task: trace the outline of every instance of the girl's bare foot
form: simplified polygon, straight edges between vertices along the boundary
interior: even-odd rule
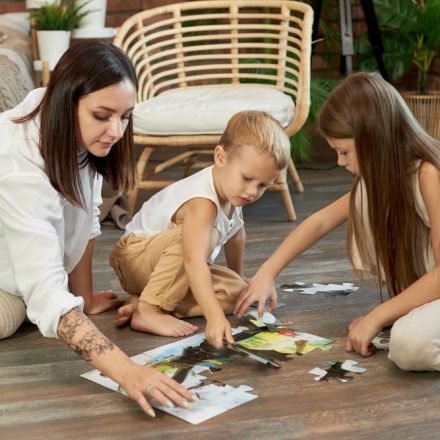
[[[198,331],[198,327],[193,325],[190,323],[179,319],[163,311],[160,307],[148,304],[144,302],[138,302],[137,308],[132,316],[131,325],[132,329],[139,331],[150,333],[163,336],[179,337],[188,336]]]
[[[128,322],[131,318],[137,307],[139,299],[139,296],[135,295],[131,295],[128,303],[118,308],[116,314],[115,323],[117,326],[121,326]]]

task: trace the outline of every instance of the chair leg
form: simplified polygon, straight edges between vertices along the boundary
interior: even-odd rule
[[[161,163],[154,168],[154,174],[156,174],[164,171],[175,166],[185,162],[186,160],[190,159],[197,154],[196,152],[188,151],[185,152],[180,154],[176,156]]]
[[[292,159],[291,158],[288,164],[288,171],[290,176],[292,180],[295,185],[296,192],[303,192],[304,190],[302,183],[299,176],[295,165]]]
[[[129,220],[131,220],[133,216],[136,205],[139,190],[137,186],[128,194],[127,199],[127,205],[128,216]]]
[[[275,190],[280,192],[285,208],[287,213],[288,221],[296,221],[296,215],[291,197],[291,196],[287,182],[287,170],[283,170],[278,177],[272,188],[269,189]]]
[[[193,158],[193,157],[189,158],[184,161],[184,171],[183,176],[184,178],[189,176],[191,172],[193,166],[195,162]]]
[[[137,174],[140,181],[142,181],[144,177],[145,170],[147,166],[149,158],[153,152],[153,148],[149,147],[145,147],[142,152],[138,160],[136,167]]]
[[[289,189],[286,185],[286,188],[280,190],[280,193],[287,213],[288,221],[295,221],[296,219],[296,215],[291,197],[289,190]]]
[[[137,199],[139,191],[139,183],[143,181],[145,172],[148,162],[149,158],[153,152],[153,148],[145,147],[142,152],[138,160],[136,167],[137,177],[138,181],[134,189],[129,193],[127,198],[128,208],[128,215],[130,219],[133,217],[134,211],[136,207]]]

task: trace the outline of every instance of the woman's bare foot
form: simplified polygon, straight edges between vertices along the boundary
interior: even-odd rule
[[[198,327],[193,325],[190,323],[179,319],[163,311],[160,307],[148,304],[144,302],[139,302],[135,311],[132,317],[131,324],[132,329],[139,331],[165,336],[179,337],[188,336],[198,331]]]
[[[115,323],[117,326],[121,326],[128,322],[132,317],[133,313],[136,311],[139,299],[139,296],[135,295],[131,295],[128,303],[118,308],[116,314]]]

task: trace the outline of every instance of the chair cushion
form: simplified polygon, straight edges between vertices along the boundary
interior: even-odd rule
[[[175,89],[167,91],[151,99],[137,104],[133,115],[134,129],[135,133],[155,135],[181,135],[218,134],[222,133],[228,121],[235,113],[245,110],[256,110],[269,112],[284,128],[292,121],[295,108],[291,97],[272,87],[242,84],[244,85],[201,86]]]

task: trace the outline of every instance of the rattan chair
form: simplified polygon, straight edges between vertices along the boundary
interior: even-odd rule
[[[233,87],[256,83],[263,87],[274,88],[291,96],[295,104],[294,119],[284,128],[287,135],[292,136],[303,126],[308,114],[310,103],[309,85],[310,79],[311,33],[313,11],[309,5],[294,1],[262,0],[211,0],[185,2],[156,8],[138,13],[127,19],[117,31],[114,44],[124,50],[132,60],[139,80],[138,103],[150,100],[171,89],[180,88],[194,88],[208,85],[213,87],[227,84]],[[194,134],[154,134],[137,132],[135,127],[135,144],[145,146],[137,164],[139,180],[136,187],[128,196],[129,212],[134,213],[139,189],[155,190],[163,188],[174,181],[158,180],[155,175],[182,162],[186,162],[186,169],[194,167],[194,157],[201,153],[212,152],[220,137],[222,130],[217,133],[203,133],[204,127]],[[296,217],[286,179],[285,172],[269,189],[280,191],[290,221]],[[152,152],[159,147],[169,148],[186,147],[173,157],[154,166],[148,163]],[[296,191],[301,192],[303,188],[293,161],[288,164],[288,171],[295,185]]]

